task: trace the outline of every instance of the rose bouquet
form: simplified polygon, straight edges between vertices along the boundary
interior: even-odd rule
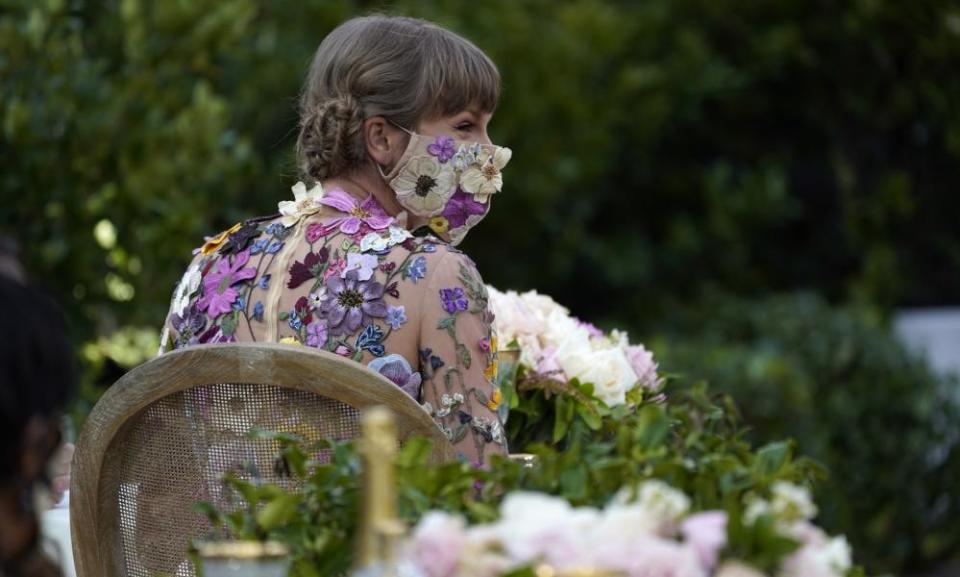
[[[664,381],[658,374],[658,367],[651,353],[640,344],[631,343],[626,332],[618,330],[605,333],[593,325],[576,318],[550,297],[533,291],[522,293],[512,291],[502,292],[488,285],[491,308],[495,316],[495,326],[501,348],[500,355],[500,385],[503,398],[512,450],[517,451],[536,441],[558,443],[577,422],[594,432],[602,429],[604,417],[614,410],[630,410],[645,402],[659,402],[664,398],[661,392]]]
[[[691,499],[660,480],[647,480],[632,489],[621,489],[604,509],[571,506],[566,499],[540,493],[517,491],[506,496],[500,507],[500,517],[496,521],[469,526],[462,516],[435,510],[422,517],[403,549],[403,563],[410,574],[426,577],[495,577],[501,575],[539,574],[538,568],[549,567],[552,573],[561,575],[593,570],[633,577],[766,577],[758,568],[729,557],[736,552],[728,551],[728,512],[717,510],[690,513]],[[762,519],[776,527],[792,546],[781,549],[772,574],[781,577],[841,577],[858,572],[851,568],[850,550],[843,537],[831,539],[808,521],[815,510],[805,489],[783,481],[773,486],[773,500],[756,499],[740,521],[751,525]]]

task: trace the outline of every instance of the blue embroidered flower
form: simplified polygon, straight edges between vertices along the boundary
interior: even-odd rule
[[[282,224],[278,223],[273,223],[266,227],[265,232],[273,236],[284,236],[285,228]]]
[[[264,306],[262,301],[257,301],[254,306],[253,314],[253,318],[259,322],[263,322]]]
[[[406,275],[416,284],[426,276],[427,269],[426,264],[426,258],[422,256],[416,258],[408,268]]]
[[[250,249],[250,254],[253,255],[263,252],[267,247],[269,243],[269,238],[262,238],[255,241],[252,245]]]
[[[274,241],[266,248],[266,252],[270,254],[275,254],[281,250],[285,243],[278,241]]]
[[[422,250],[427,253],[435,253],[437,249],[435,244],[434,244],[430,242],[425,242],[423,245]]]
[[[268,284],[271,278],[272,274],[265,274],[257,281],[257,287],[258,287],[264,290],[268,290]]]
[[[242,310],[246,308],[246,298],[243,296],[239,296],[232,306],[234,310],[238,311]]]
[[[408,320],[406,315],[404,305],[399,306],[388,306],[387,315],[385,320],[390,325],[393,330],[399,330]]]
[[[302,321],[297,314],[296,309],[290,311],[290,317],[289,315],[288,325],[294,330],[299,331],[302,326]]]
[[[384,337],[383,331],[377,325],[371,324],[365,328],[357,338],[355,346],[359,349],[364,349],[368,350],[375,356],[380,357],[385,354],[385,347],[381,344]]]

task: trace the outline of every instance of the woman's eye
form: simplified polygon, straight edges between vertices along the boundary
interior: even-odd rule
[[[462,123],[456,126],[456,130],[461,131],[468,131],[472,129],[474,124],[467,122],[466,123]]]

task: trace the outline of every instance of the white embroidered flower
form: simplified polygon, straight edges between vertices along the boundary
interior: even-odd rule
[[[447,164],[441,164],[432,156],[425,155],[412,158],[393,180],[391,184],[402,204],[414,211],[421,216],[435,216],[441,212],[455,191],[455,174],[453,168]]]
[[[381,252],[386,250],[393,246],[401,243],[414,236],[409,231],[395,226],[390,226],[386,237],[380,231],[371,232],[362,238],[360,245],[361,252]]]
[[[375,255],[351,252],[347,254],[347,263],[340,275],[342,278],[346,278],[347,274],[356,270],[358,281],[368,281],[372,277],[375,270],[379,265],[379,258]]]
[[[455,170],[460,171],[466,170],[472,164],[476,163],[482,149],[480,143],[475,143],[471,145],[461,145],[453,157],[451,163]]]
[[[460,186],[466,192],[473,194],[476,201],[484,204],[490,195],[501,190],[503,181],[501,171],[509,161],[512,156],[511,149],[503,147],[495,147],[492,153],[485,149],[481,151],[476,163],[465,169],[460,179]]]
[[[279,201],[278,208],[282,216],[280,220],[284,227],[289,228],[298,222],[301,217],[318,212],[322,207],[319,201],[323,196],[323,190],[318,182],[309,192],[303,182],[297,182],[291,189],[294,194],[294,201]]]
[[[321,286],[318,290],[308,295],[308,305],[310,310],[316,310],[322,303],[327,297],[327,290],[328,290],[326,286]]]
[[[199,265],[194,264],[188,268],[177,287],[170,311],[182,317],[186,309],[189,305],[191,296],[196,292],[200,285],[202,276]]]

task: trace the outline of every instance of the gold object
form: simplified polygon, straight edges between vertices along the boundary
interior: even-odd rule
[[[280,543],[274,542],[244,541],[228,541],[222,542],[205,543],[199,546],[199,552],[202,558],[208,560],[215,559],[219,560],[228,559],[256,559],[279,558],[285,557],[289,552],[286,546]]]
[[[372,575],[392,575],[396,573],[395,553],[399,539],[405,534],[406,528],[397,517],[397,502],[394,478],[394,460],[398,446],[395,420],[392,412],[385,407],[378,406],[366,410],[361,419],[361,437],[359,448],[364,463],[363,476],[364,484],[363,509],[358,540],[354,574]]]

